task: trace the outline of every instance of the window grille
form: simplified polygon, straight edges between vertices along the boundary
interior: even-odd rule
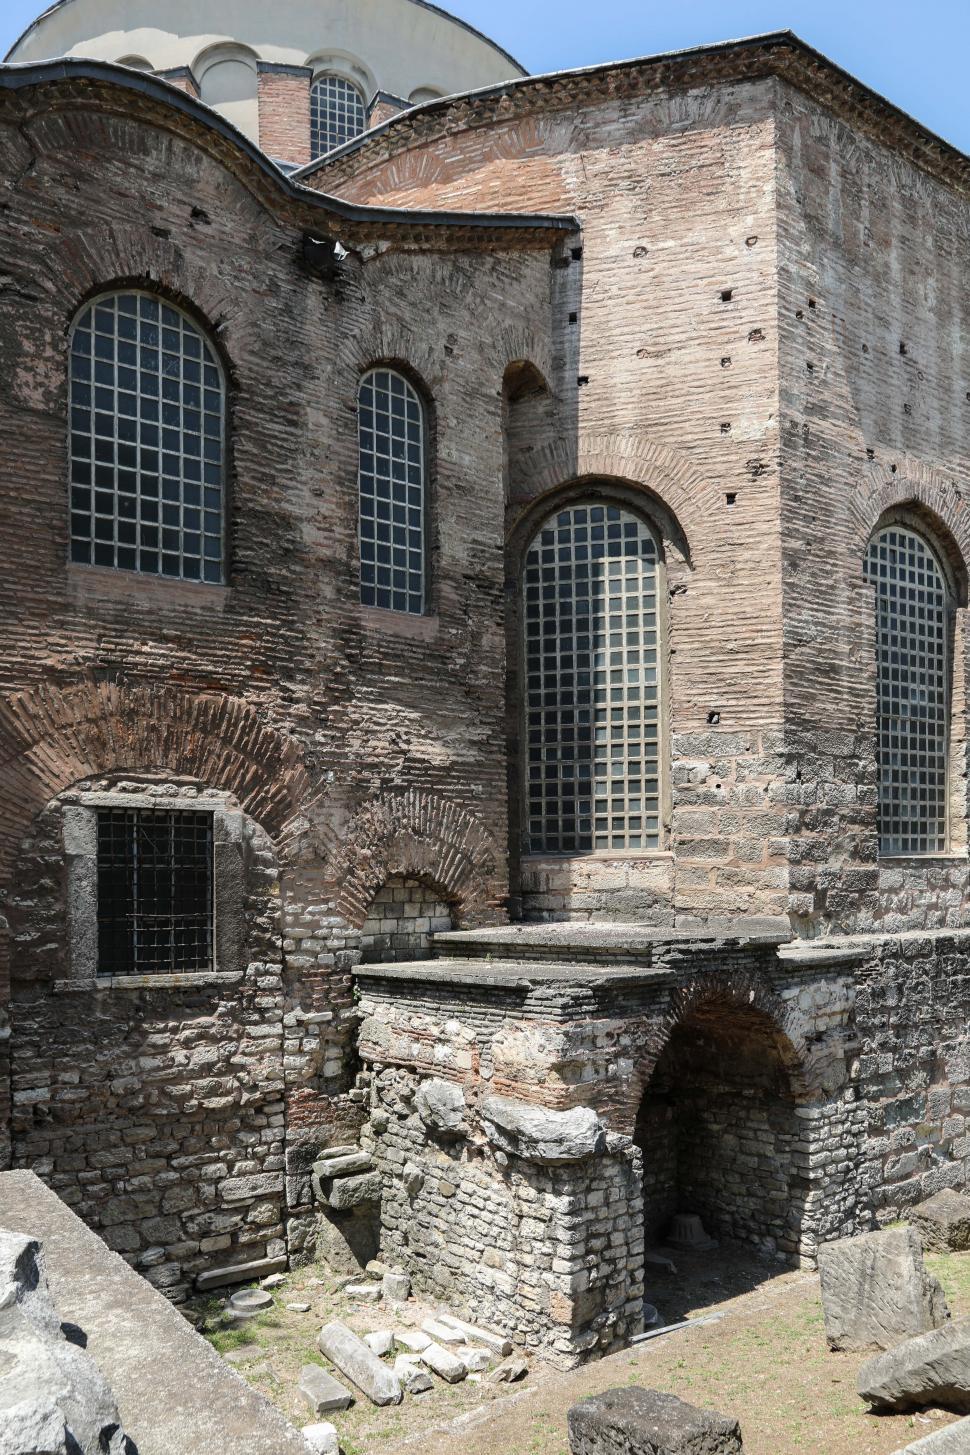
[[[113,975],[198,971],[213,968],[213,815],[197,812],[123,809],[98,810],[98,973]]]
[[[424,612],[425,586],[425,414],[420,398],[409,382],[399,374],[387,369],[374,369],[362,378],[358,396],[361,603],[416,615]]]
[[[311,150],[314,158],[320,157],[362,134],[366,127],[366,110],[363,96],[356,86],[338,75],[328,74],[316,79],[311,88]]]
[[[70,362],[70,417],[71,559],[76,562],[216,583],[223,579],[225,384],[221,365],[204,335],[184,313],[145,292],[125,292],[99,297],[81,312],[72,331]]]
[[[929,854],[945,851],[947,828],[947,771],[949,692],[948,627],[949,595],[943,573],[930,547],[919,535],[901,525],[880,530],[869,545],[865,563],[865,578],[875,587],[876,619],[878,810],[880,850],[885,855]]]
[[[660,838],[658,586],[658,552],[652,533],[637,517],[615,506],[582,503],[560,512],[541,529],[528,551],[525,568],[525,630],[528,841],[532,852],[558,853],[659,848]]]

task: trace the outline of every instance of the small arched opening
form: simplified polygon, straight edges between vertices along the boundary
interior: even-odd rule
[[[364,964],[426,959],[430,957],[433,935],[455,928],[454,909],[442,889],[428,881],[403,875],[393,875],[388,878],[375,895],[361,930],[361,959]]]
[[[539,442],[547,438],[553,407],[553,400],[545,379],[536,365],[527,359],[512,361],[504,372],[502,389],[506,500],[529,487],[532,476],[530,463]]]
[[[644,1156],[644,1227],[647,1246],[666,1241],[679,1214],[698,1215],[709,1237],[750,1245],[762,1253],[787,1261],[798,1256],[809,1186],[804,1121],[798,1114],[800,1095],[797,1057],[791,1044],[767,1013],[755,1008],[712,1000],[695,1007],[675,1026],[644,1090],[633,1135]]]

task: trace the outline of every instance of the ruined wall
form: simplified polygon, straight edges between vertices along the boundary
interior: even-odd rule
[[[394,876],[386,882],[376,894],[360,932],[361,960],[366,963],[427,958],[434,933],[453,929],[452,909],[431,886],[400,876]]]
[[[965,670],[966,644],[962,609],[957,614],[950,766],[950,855],[877,863],[875,751],[874,609],[872,591],[862,582],[862,561],[870,535],[887,510],[903,509],[951,565],[962,607],[970,542],[966,503],[970,474],[967,444],[970,310],[964,278],[970,199],[911,165],[890,142],[861,135],[790,87],[780,87],[778,108],[779,294],[786,707],[789,784],[784,796],[792,814],[792,908],[804,933],[955,927],[965,923],[968,894]]]
[[[583,224],[583,247],[555,276],[553,358],[536,357],[523,330],[522,353],[546,378],[555,406],[534,400],[525,411],[536,431],[531,448],[524,443],[516,409],[509,410],[509,595],[513,600],[522,550],[556,489],[583,478],[607,494],[621,487],[651,517],[664,543],[669,596],[668,729],[672,764],[667,793],[665,852],[654,859],[523,860],[516,878],[527,917],[646,919],[656,923],[734,913],[783,914],[787,908],[786,821],[777,788],[785,767],[781,751],[781,599],[778,515],[773,82],[676,87],[666,76],[641,82],[625,71],[622,80],[592,77],[574,93],[546,94],[540,86],[517,89],[511,103],[476,98],[448,125],[417,118],[312,175],[311,183],[363,201],[419,206],[535,208],[575,211]],[[522,689],[513,675],[509,730],[515,769]],[[520,628],[513,609],[509,629],[513,667]],[[513,811],[520,787],[513,774]]]

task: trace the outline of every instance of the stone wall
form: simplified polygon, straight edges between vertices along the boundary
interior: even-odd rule
[[[372,903],[360,932],[361,960],[365,963],[423,959],[428,955],[433,934],[453,929],[452,909],[431,886],[400,876],[394,876],[379,890]]]

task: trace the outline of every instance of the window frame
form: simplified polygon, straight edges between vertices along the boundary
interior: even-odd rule
[[[924,523],[907,512],[894,510],[880,520],[869,537],[863,558],[863,580],[871,594],[871,619],[873,635],[874,757],[876,772],[876,823],[877,857],[879,862],[940,860],[952,857],[954,853],[955,824],[951,799],[953,787],[954,707],[955,692],[954,661],[957,634],[958,588],[944,552]],[[942,847],[933,849],[885,849],[881,824],[882,814],[880,751],[881,722],[880,695],[879,615],[880,611],[878,583],[868,575],[868,556],[874,545],[889,531],[905,532],[919,541],[935,565],[941,582],[945,600],[943,619],[943,690],[944,694],[942,759],[944,764],[942,792],[943,811]]]
[[[518,674],[516,711],[519,833],[519,859],[526,861],[549,861],[638,859],[643,860],[670,857],[670,820],[669,657],[670,649],[664,537],[662,529],[637,499],[631,499],[627,492],[584,482],[565,492],[554,503],[547,500],[541,514],[532,514],[527,530],[522,533],[516,563],[515,659]],[[550,849],[533,845],[530,830],[531,814],[528,731],[528,663],[525,579],[529,553],[544,529],[564,511],[593,506],[618,509],[622,514],[633,518],[652,540],[655,551],[656,598],[657,790],[657,845],[616,848],[594,846],[589,849]]]
[[[115,792],[87,791],[62,808],[62,843],[65,863],[70,974],[69,988],[80,984],[111,987],[174,986],[240,977],[245,969],[244,812],[225,795],[207,794],[189,798],[167,794]],[[102,974],[100,969],[98,899],[98,811],[106,809],[198,813],[211,818],[212,834],[211,886],[212,894],[212,963],[208,969]]]
[[[210,325],[190,309],[159,289],[122,283],[117,283],[88,295],[77,307],[71,319],[67,339],[66,464],[67,490],[67,563],[70,570],[110,572],[115,579],[162,582],[176,588],[202,588],[219,591],[227,587],[230,581],[230,548],[229,535],[231,470],[230,465],[230,377],[226,362]],[[221,470],[220,491],[220,551],[218,580],[207,580],[202,573],[198,578],[182,574],[184,526],[180,526],[180,572],[176,575],[144,570],[140,567],[89,561],[78,561],[73,558],[74,533],[72,524],[74,479],[73,435],[74,381],[73,361],[75,335],[83,319],[105,301],[124,297],[149,298],[161,308],[169,307],[195,330],[219,372],[221,400],[221,425],[219,436]],[[93,523],[95,485],[93,470],[90,485]],[[201,433],[202,461],[204,466],[205,433]],[[92,466],[94,462],[94,441],[96,437],[92,430]],[[199,507],[201,513],[205,510],[203,495]],[[203,569],[206,559],[203,553],[199,558]],[[160,533],[158,552],[160,559],[162,554]],[[204,479],[199,482],[203,493],[206,485]],[[161,534],[162,524],[160,512],[158,526]],[[95,387],[92,368],[91,390]],[[184,490],[184,476],[180,481],[180,488]],[[200,546],[204,552],[204,532]],[[134,499],[141,501],[139,492]]]
[[[368,105],[364,90],[354,79],[331,67],[325,67],[315,71],[310,84],[310,143],[311,161],[315,161],[348,144],[366,133],[368,118]],[[316,100],[317,89],[330,82],[339,82],[353,91],[359,99],[361,111],[361,125],[360,130],[324,150],[317,150],[319,131],[315,118],[318,108]]]
[[[425,391],[409,371],[398,363],[379,361],[370,365],[359,375],[355,396],[357,466],[356,477],[357,499],[357,556],[358,604],[362,610],[410,622],[426,620],[433,615],[432,598],[433,585],[431,520],[432,514],[431,481],[431,465],[433,446],[432,417]],[[363,559],[363,511],[361,425],[361,396],[366,381],[381,373],[400,380],[417,403],[421,436],[421,606],[419,611],[363,600],[364,585],[363,574],[365,563]]]

